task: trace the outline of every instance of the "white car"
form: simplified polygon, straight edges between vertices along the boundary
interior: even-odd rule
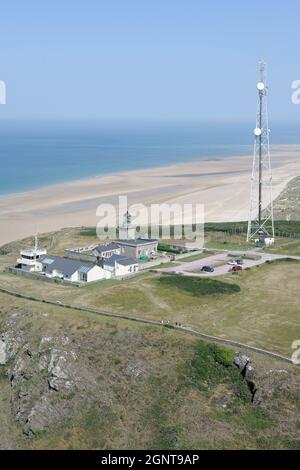
[[[227,264],[232,266],[241,265],[243,264],[243,261],[241,260],[232,260],[227,263]]]

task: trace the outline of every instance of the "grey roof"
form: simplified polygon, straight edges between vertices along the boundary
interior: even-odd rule
[[[158,240],[154,239],[149,239],[137,238],[139,239],[134,239],[130,240],[124,239],[117,240],[116,244],[117,243],[121,245],[137,246],[150,244],[157,243],[158,243]]]
[[[100,253],[111,251],[118,249],[119,249],[119,245],[118,244],[114,242],[111,242],[107,244],[98,245],[98,246],[93,249],[97,251]]]
[[[134,259],[126,256],[118,255],[112,255],[111,257],[104,261],[104,265],[107,265],[113,267],[115,266],[115,262],[124,266],[129,266],[135,264],[136,266],[137,262]]]
[[[39,259],[41,260],[43,258],[43,263],[48,264],[48,265],[52,264],[55,260],[51,258],[45,256],[45,257],[40,257]]]
[[[77,271],[86,272],[90,271],[95,265],[86,263],[82,263],[81,261],[65,258],[58,256],[52,256],[46,255],[39,258],[39,262],[41,262],[46,268],[45,273],[51,273],[54,269],[62,273],[66,276],[70,276]]]

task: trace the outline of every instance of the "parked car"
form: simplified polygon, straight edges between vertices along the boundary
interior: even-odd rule
[[[214,268],[211,266],[203,266],[201,269],[202,272],[214,272]]]
[[[236,259],[229,261],[228,264],[233,266],[237,265],[241,265],[245,262],[241,259]]]
[[[240,271],[242,270],[242,266],[240,265],[235,265],[231,267],[229,271],[234,272]]]

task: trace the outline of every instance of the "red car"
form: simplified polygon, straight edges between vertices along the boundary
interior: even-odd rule
[[[235,272],[240,271],[242,270],[242,266],[238,265],[234,265],[230,270],[231,272]]]

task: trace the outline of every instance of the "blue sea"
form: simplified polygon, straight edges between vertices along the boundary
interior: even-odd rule
[[[0,194],[21,192],[60,182],[129,170],[161,166],[198,159],[221,158],[252,153],[254,123],[187,123],[147,122],[133,123],[105,122],[27,121],[0,121]],[[300,144],[300,125],[277,124],[272,127],[271,144]]]

